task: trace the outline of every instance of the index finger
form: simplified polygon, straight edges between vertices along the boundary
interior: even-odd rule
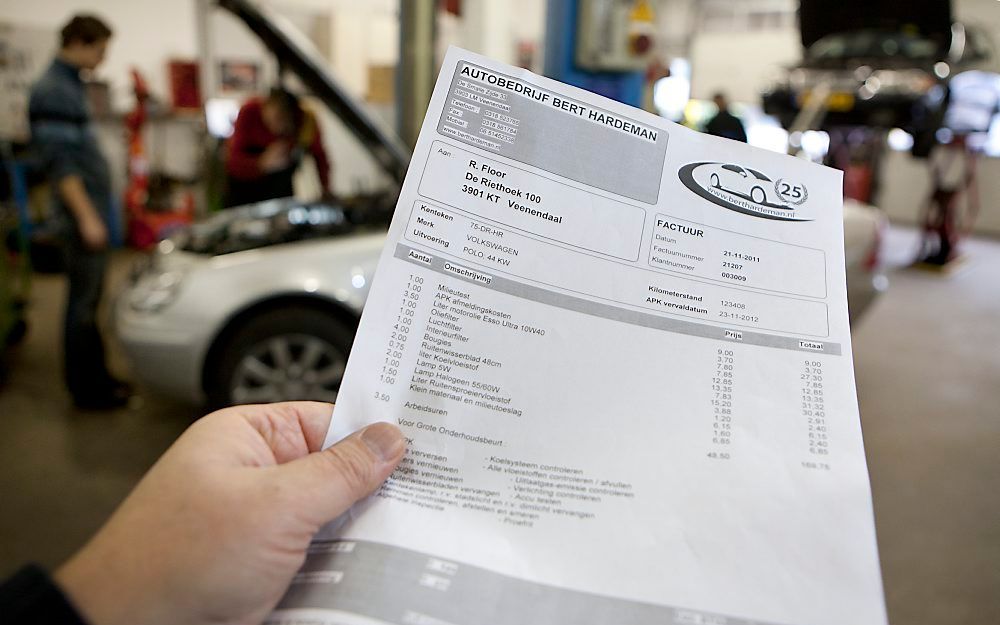
[[[239,406],[242,415],[260,435],[271,449],[278,463],[283,463],[321,449],[331,420],[334,405],[329,403],[305,401],[295,401],[269,404]]]

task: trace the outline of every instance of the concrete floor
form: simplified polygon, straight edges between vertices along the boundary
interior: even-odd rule
[[[964,247],[968,260],[949,276],[902,268],[891,273],[889,291],[856,327],[853,339],[861,415],[873,490],[878,536],[890,622],[895,625],[1000,624],[1000,241],[969,241]],[[913,257],[917,239],[914,232],[894,230],[887,242],[887,264],[902,267]]]
[[[965,248],[970,259],[955,273],[944,276],[903,269],[891,270],[891,289],[856,326],[854,341],[861,409],[873,487],[887,602],[893,625],[1000,624],[1000,242],[970,241]],[[52,567],[81,545],[157,457],[198,413],[196,409],[141,395],[130,407],[103,415],[73,411],[59,379],[59,314],[64,290],[58,277],[38,276],[34,286],[30,336],[16,354],[10,378],[0,393],[0,578],[30,559]],[[887,262],[902,267],[914,252],[915,233],[894,229],[887,241]],[[125,263],[119,261],[114,282],[120,280]]]

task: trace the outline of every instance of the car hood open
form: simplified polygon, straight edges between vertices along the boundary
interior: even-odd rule
[[[277,199],[225,210],[175,233],[169,240],[169,248],[196,254],[214,256],[305,240],[336,237],[386,228],[394,206],[394,197],[388,193],[382,195],[358,197],[344,201],[332,200],[305,202],[292,198]]]
[[[324,103],[343,123],[350,132],[367,148],[384,172],[400,185],[404,178],[410,154],[407,148],[373,116],[367,113],[325,69],[326,63],[309,41],[281,16],[251,0],[216,0],[217,5],[230,13],[242,22],[251,30],[276,58],[280,67],[295,74],[314,96]]]

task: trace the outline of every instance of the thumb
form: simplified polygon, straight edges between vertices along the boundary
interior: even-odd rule
[[[328,448],[281,465],[279,473],[286,485],[297,492],[297,499],[303,502],[318,526],[331,521],[351,507],[354,503],[375,491],[388,477],[402,458],[406,449],[405,439],[399,429],[390,423],[381,422],[367,426]]]

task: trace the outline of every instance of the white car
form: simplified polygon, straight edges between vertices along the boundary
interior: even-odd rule
[[[133,373],[147,388],[184,400],[215,406],[300,399],[335,400],[353,338],[385,238],[384,215],[371,225],[352,223],[339,208],[324,203],[304,204],[289,198],[225,212],[161,243],[116,302],[114,328],[132,363]],[[850,201],[845,204],[845,245],[851,318],[861,314],[885,284],[877,268],[883,218],[877,209]]]
[[[283,77],[290,74],[366,149],[388,182],[384,190],[339,202],[302,203],[288,198],[227,210],[160,243],[149,261],[135,271],[134,279],[116,303],[114,317],[118,336],[132,362],[135,376],[151,388],[181,399],[218,405],[267,401],[292,397],[334,400],[384,236],[409,159],[409,151],[328,74],[326,61],[293,26],[253,0],[212,0],[207,5],[238,20],[274,55]]]
[[[348,223],[338,209],[325,204],[303,204],[294,200],[275,200],[226,212],[160,243],[152,256],[135,271],[131,283],[118,297],[114,309],[114,329],[133,366],[133,372],[146,386],[174,397],[215,406],[237,403],[254,403],[294,397],[334,401],[385,234],[383,227],[367,232]],[[313,237],[286,237],[296,224]]]

